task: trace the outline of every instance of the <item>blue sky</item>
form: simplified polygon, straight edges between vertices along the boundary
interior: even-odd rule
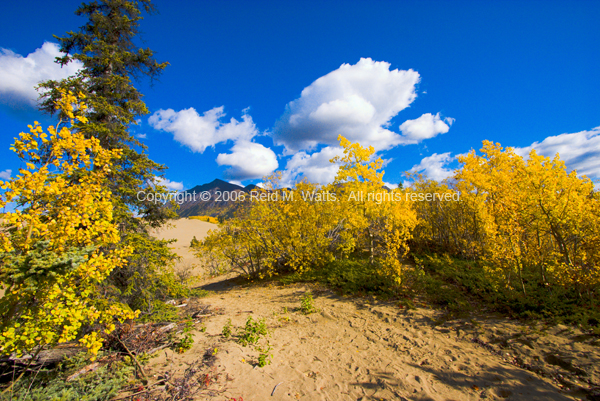
[[[437,180],[446,177],[457,165],[455,156],[480,147],[485,139],[517,148],[523,155],[532,148],[551,157],[558,151],[571,169],[600,180],[600,1],[232,1],[160,1],[154,2],[160,13],[144,17],[140,44],[155,50],[157,60],[171,63],[157,83],[137,82],[150,111],[132,131],[147,145],[151,159],[167,165],[166,182],[173,189],[187,188],[219,178],[244,184],[261,182],[261,177],[276,169],[283,171],[284,185],[303,177],[324,183],[334,177],[336,168],[327,161],[340,152],[336,140],[338,133],[366,145],[373,145],[386,163],[384,181],[393,184],[405,181],[404,171],[420,171]],[[36,118],[45,125],[53,122],[36,111],[31,87],[40,79],[57,78],[76,71],[76,64],[66,71],[51,65],[57,50],[53,35],[63,36],[86,22],[73,14],[80,0],[56,2],[28,1],[3,3],[0,22],[0,180],[16,174],[21,164],[8,149],[14,137]]]

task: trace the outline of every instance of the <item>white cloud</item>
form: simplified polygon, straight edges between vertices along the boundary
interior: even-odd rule
[[[0,179],[4,180],[8,180],[11,178],[12,170],[10,169],[6,169],[8,170],[0,171]]]
[[[338,172],[340,163],[332,163],[330,160],[337,156],[344,157],[343,148],[336,146],[327,146],[316,152],[310,154],[304,151],[296,152],[288,161],[284,171],[282,171],[282,186],[291,187],[297,182],[305,178],[312,183],[325,184],[333,182]],[[384,166],[394,159],[382,159]],[[381,157],[377,154],[373,154],[371,160],[374,160]],[[391,188],[397,187],[397,184],[387,184]]]
[[[155,177],[155,181],[157,185],[165,186],[168,190],[173,191],[181,191],[185,188],[184,187],[182,182],[174,182],[164,178],[160,177]]]
[[[24,57],[8,49],[0,48],[0,103],[13,107],[21,107],[25,105],[32,107],[37,106],[38,93],[34,87],[41,82],[48,80],[59,80],[75,74],[82,66],[82,62],[74,61],[61,68],[59,64],[55,63],[55,58],[64,55],[59,51],[59,47],[56,43],[45,42],[41,47]]]
[[[452,157],[450,152],[440,154],[434,153],[433,155],[423,158],[419,164],[412,167],[409,171],[413,173],[419,173],[423,174],[428,178],[439,182],[453,175],[453,170],[444,167],[456,159]]]
[[[233,153],[226,153],[219,154],[216,160],[219,165],[226,165],[232,167],[226,170],[226,174],[233,180],[240,181],[256,178],[260,178],[271,173],[278,168],[278,164],[277,157],[273,151],[260,144],[244,140],[238,140],[230,150]]]
[[[560,157],[565,163],[567,168],[571,170],[576,170],[579,175],[586,175],[590,178],[600,179],[600,126],[588,131],[583,131],[576,133],[565,133],[560,135],[547,137],[541,142],[534,142],[531,146],[520,148],[515,148],[515,152],[525,158],[531,150],[535,149],[537,153],[552,158],[558,153]]]
[[[315,153],[309,154],[303,151],[294,154],[291,159],[287,162],[285,170],[283,171],[281,183],[283,187],[292,187],[294,183],[304,178],[313,183],[327,184],[334,181],[336,175],[338,170],[338,165],[330,162],[335,156],[343,156],[343,148],[328,146]]]
[[[526,158],[531,150],[535,149],[537,153],[552,158],[558,153],[561,159],[569,170],[576,170],[579,175],[586,175],[592,179],[600,179],[600,126],[590,130],[547,137],[542,142],[535,142],[530,146],[513,148],[518,155]],[[440,181],[453,175],[453,170],[446,167],[460,156],[466,156],[467,152],[453,156],[448,153],[436,154],[423,158],[419,164],[412,167],[409,172],[424,173],[428,178]],[[405,182],[405,186],[410,183]]]
[[[420,80],[419,74],[412,70],[390,70],[391,63],[374,61],[369,58],[363,58],[354,65],[346,64],[315,81],[303,90],[300,97],[287,105],[286,110],[272,129],[271,135],[275,144],[284,146],[283,156],[290,156],[282,173],[282,185],[289,186],[303,178],[321,184],[333,182],[339,167],[328,160],[342,154],[338,139],[339,134],[364,146],[372,146],[379,152],[401,145],[415,144],[448,131],[454,120],[429,113],[401,125],[401,132],[394,132],[389,129],[393,118],[416,99],[416,87]],[[220,153],[217,158],[217,164],[231,166],[226,173],[231,180],[241,181],[270,174],[278,165],[276,155],[272,150],[251,141],[255,136],[261,134],[245,109],[241,123],[233,118],[227,124],[220,121],[225,115],[221,106],[200,114],[193,108],[176,111],[169,109],[156,111],[148,120],[149,124],[156,129],[173,133],[175,140],[201,154],[208,147],[232,141],[233,145],[229,153]],[[386,165],[394,159],[383,159]]]
[[[258,135],[258,131],[250,115],[243,113],[241,122],[232,117],[228,123],[223,123],[219,120],[224,117],[223,105],[205,112],[201,117],[193,107],[176,112],[172,109],[156,111],[148,120],[149,124],[155,129],[173,133],[175,140],[196,152],[203,153],[207,147],[226,142],[230,140],[235,141],[241,140],[250,141],[254,136]]]
[[[416,97],[416,86],[420,79],[419,74],[412,70],[390,70],[390,63],[373,61],[369,58],[362,58],[356,65],[344,64],[339,68],[318,79],[303,90],[300,97],[287,105],[285,112],[274,127],[273,137],[276,144],[285,146],[288,153],[315,148],[318,144],[337,145],[340,133],[353,142],[360,142],[363,146],[372,145],[378,150],[387,149],[406,142],[401,135],[388,129],[391,119],[413,102]]]
[[[399,184],[396,184],[384,182],[384,184],[387,188],[392,189],[397,189],[399,186]]]
[[[435,116],[430,113],[427,113],[414,120],[408,120],[400,125],[400,129],[403,134],[403,143],[408,144],[416,144],[426,139],[433,138],[439,134],[443,134],[448,132],[455,119],[449,118],[442,119],[438,112]]]
[[[147,134],[143,133],[139,133],[141,134],[136,134],[135,137],[139,139],[145,139],[147,138]]]
[[[379,155],[377,153],[373,155],[372,158],[377,159],[377,158],[381,158],[382,162],[382,168],[384,168],[394,160],[394,158],[384,158]]]

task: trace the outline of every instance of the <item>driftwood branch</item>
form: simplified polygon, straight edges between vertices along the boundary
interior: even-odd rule
[[[127,395],[120,396],[116,398],[113,398],[109,401],[116,401],[125,399],[136,396],[149,391],[150,387],[156,386],[157,385],[164,384],[168,382],[166,379],[162,379],[158,381],[147,386],[147,388],[143,390]]]
[[[71,357],[87,349],[78,345],[66,345],[48,349],[41,350],[36,356],[30,355],[24,355],[21,357],[15,357],[13,356],[0,358],[0,364],[9,363],[7,364],[23,366],[28,365],[32,360],[31,364],[36,367],[39,365],[47,366],[61,361],[66,357]]]
[[[81,376],[91,372],[94,371],[100,367],[100,364],[97,362],[95,362],[89,365],[88,365],[69,376],[65,381],[69,382]]]
[[[276,392],[277,387],[283,383],[283,381],[281,382],[276,385],[275,386],[272,391],[271,396],[274,396],[275,390]]]
[[[208,314],[195,314],[191,316],[194,318],[199,318],[211,316],[214,314],[210,313]]]
[[[141,365],[137,359],[131,352],[127,346],[117,337],[116,338],[117,340],[127,353],[134,361],[141,374],[145,380],[147,380],[147,376]]]
[[[169,342],[167,343],[162,345],[154,348],[146,352],[148,355],[152,355],[158,351],[159,351],[172,345],[173,345],[173,342]]]

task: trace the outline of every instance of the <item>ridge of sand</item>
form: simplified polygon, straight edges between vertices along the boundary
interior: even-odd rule
[[[195,275],[200,275],[203,273],[198,260],[190,249],[191,240],[195,237],[200,240],[206,236],[208,231],[218,229],[218,225],[194,219],[180,218],[182,219],[173,220],[164,226],[150,231],[150,234],[159,239],[166,240],[173,239],[178,240],[169,246],[182,258],[175,265],[175,269],[185,269],[190,268]]]
[[[150,361],[149,371],[158,378],[165,370],[180,376],[185,368],[213,353],[212,363],[205,365],[203,389],[195,399],[202,400],[294,400],[504,400],[562,400],[585,399],[587,389],[600,382],[600,360],[598,338],[564,326],[549,327],[531,327],[503,318],[473,316],[468,319],[444,320],[443,311],[420,307],[412,310],[402,309],[392,303],[340,296],[321,286],[309,284],[278,285],[271,283],[256,285],[230,275],[206,280],[202,287],[213,291],[212,295],[196,301],[209,306],[215,314],[203,318],[197,329],[204,325],[206,332],[195,332],[193,348],[181,355],[168,350]],[[271,334],[268,338],[272,349],[272,363],[264,368],[255,367],[258,353],[254,348],[240,346],[234,338],[225,339],[220,333],[229,318],[234,330],[243,327],[248,316],[265,319]],[[304,315],[298,311],[301,296],[311,290],[319,313]],[[193,229],[196,220],[178,225],[179,229],[186,227]],[[562,390],[563,385],[570,387],[570,391]]]

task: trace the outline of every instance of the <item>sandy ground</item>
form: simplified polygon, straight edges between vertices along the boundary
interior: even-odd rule
[[[198,400],[301,400],[538,400],[584,399],[600,382],[599,338],[568,327],[529,326],[500,317],[474,315],[467,318],[448,320],[442,311],[421,306],[413,310],[402,309],[398,305],[365,298],[352,298],[340,296],[323,287],[299,284],[284,286],[273,283],[254,284],[231,275],[205,280],[203,287],[214,292],[199,300],[190,300],[188,308],[207,306],[213,312],[197,319],[194,346],[182,355],[167,349],[150,361],[148,369],[157,379],[167,372],[174,378],[192,365],[202,372],[202,391],[196,396]],[[243,327],[248,316],[266,321],[270,334],[261,344],[268,340],[272,348],[272,364],[262,368],[256,366],[258,350],[240,345],[235,334]],[[209,227],[207,222],[178,220],[169,234],[182,235],[177,251],[183,252],[194,234],[198,239]],[[300,298],[309,290],[313,295],[318,312],[306,316],[300,312]],[[225,339],[221,332],[230,318],[234,335]]]
[[[199,220],[183,218],[174,221],[158,230],[151,231],[151,234],[160,239],[176,239],[177,241],[170,246],[182,259],[176,263],[176,269],[184,269],[190,267],[195,275],[201,275],[203,272],[199,265],[199,261],[190,250],[190,243],[194,236],[199,240],[205,237],[209,230],[218,229],[217,225]]]

